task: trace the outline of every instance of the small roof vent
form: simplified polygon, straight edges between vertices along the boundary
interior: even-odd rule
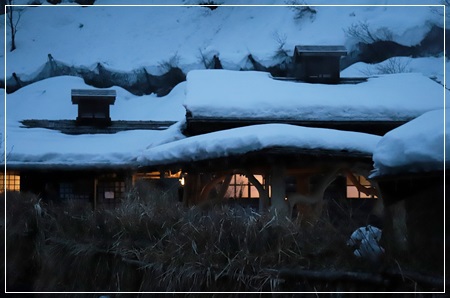
[[[344,46],[336,45],[297,45],[294,51],[295,77],[299,80],[316,83],[339,83],[340,79],[340,61],[341,57],[347,55],[347,51]]]
[[[72,89],[71,94],[72,100],[72,104],[78,104],[78,115],[76,119],[78,125],[107,126],[111,124],[110,112],[110,108],[109,106],[114,104],[116,97],[116,91],[114,90]]]

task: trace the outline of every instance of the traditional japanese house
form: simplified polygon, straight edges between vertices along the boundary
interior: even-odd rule
[[[6,176],[1,175],[1,190],[31,192],[39,195],[42,199],[51,201],[76,200],[90,204],[95,208],[102,206],[116,206],[123,198],[127,190],[139,180],[156,181],[161,184],[174,182],[178,184],[179,174],[166,172],[139,172],[136,158],[141,150],[154,138],[160,139],[166,129],[176,121],[161,121],[114,119],[113,115],[133,114],[140,108],[120,98],[121,110],[115,112],[116,89],[103,89],[83,88],[73,89],[55,88],[55,91],[44,92],[31,100],[28,96],[11,95],[7,111],[8,122],[6,139],[9,150],[7,151]],[[85,87],[78,79],[54,78],[63,85],[69,85],[68,80],[75,86]],[[29,100],[35,101],[35,108],[26,111],[21,108]],[[18,93],[25,91],[19,89]]]
[[[300,203],[319,210],[327,188],[334,181],[335,196],[347,198],[373,198],[378,195],[367,178],[372,167],[372,152],[380,136],[430,110],[442,107],[442,86],[420,74],[406,74],[382,75],[357,82],[332,84],[279,80],[272,78],[268,73],[254,72],[240,72],[220,70],[191,71],[187,76],[186,111],[186,124],[184,132],[190,138],[145,151],[142,163],[150,165],[172,165],[186,172],[185,202],[208,198],[208,192],[213,191],[213,196],[222,196],[228,189],[234,199],[259,198],[260,211],[270,205],[284,208],[286,199],[291,204]],[[376,205],[374,200],[364,200],[372,205]],[[320,140],[310,139],[315,135],[320,136]],[[287,140],[299,140],[292,143]],[[357,144],[368,146],[363,148]]]
[[[114,91],[84,91],[78,86],[72,86],[72,103],[78,104],[78,109],[67,100],[57,102],[60,110],[72,109],[64,113],[49,113],[39,119],[34,118],[31,111],[23,116],[19,101],[26,99],[18,94],[7,112],[15,118],[9,122],[7,142],[15,146],[8,153],[6,188],[30,191],[49,197],[86,199],[95,206],[102,203],[119,201],[128,185],[138,178],[171,177],[185,181],[183,199],[186,204],[198,203],[213,198],[226,198],[256,206],[262,211],[272,206],[286,212],[295,205],[303,205],[303,209],[312,209],[319,213],[325,197],[332,191],[334,197],[347,198],[373,198],[377,195],[367,178],[372,166],[372,152],[381,135],[431,110],[442,108],[442,86],[422,75],[413,73],[385,75],[358,80],[346,81],[344,77],[329,84],[327,75],[316,77],[314,83],[307,79],[290,81],[274,79],[268,73],[251,71],[201,70],[189,72],[185,92],[176,93],[184,97],[185,119],[167,129],[174,121],[122,120],[113,118]],[[313,50],[298,46],[296,54],[303,64]],[[333,47],[333,60],[343,55],[344,49]],[[372,205],[376,200],[362,200]],[[47,94],[38,94],[45,101]],[[334,69],[337,63],[330,63]],[[130,106],[132,102],[122,101]]]

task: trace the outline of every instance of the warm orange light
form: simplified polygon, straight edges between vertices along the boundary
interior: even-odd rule
[[[5,173],[0,173],[0,192],[7,191],[20,191],[20,174],[17,172],[7,172],[6,176],[6,180],[4,174]]]

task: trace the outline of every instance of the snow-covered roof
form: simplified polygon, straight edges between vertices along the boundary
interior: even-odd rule
[[[369,134],[328,129],[310,128],[281,124],[262,124],[220,131],[187,138],[147,149],[138,160],[141,164],[152,165],[158,165],[182,163],[240,155],[250,152],[277,147],[292,148],[312,150],[323,150],[340,152],[361,153],[370,156],[376,144],[381,137]]]
[[[179,122],[166,130],[138,130],[124,131],[112,134],[94,134],[68,135],[55,130],[36,128],[25,128],[19,121],[27,119],[75,119],[77,115],[77,107],[71,103],[71,89],[76,88],[82,89],[93,88],[84,83],[82,79],[74,77],[57,77],[41,81],[25,87],[7,96],[6,109],[6,150],[8,167],[25,168],[91,168],[126,167],[137,166],[136,160],[142,150],[162,143],[184,138],[180,131],[185,112],[181,104],[184,96],[184,83],[179,84],[169,95],[158,99],[155,95],[138,97],[131,94],[122,88],[116,87],[110,88],[117,91],[117,99],[115,105],[111,107],[111,116],[113,120],[170,120]]]
[[[27,119],[46,119],[50,120],[73,119],[77,118],[77,106],[72,104],[71,99],[71,89],[95,89],[87,84],[81,78],[69,76],[60,76],[51,78],[37,82],[20,89],[13,93],[7,94],[6,98],[7,118],[9,123]],[[108,88],[116,91],[116,100],[114,104],[110,109],[110,115],[113,120],[169,120],[178,121],[183,119],[185,115],[185,110],[181,104],[184,99],[185,83],[181,83],[174,88],[171,93],[164,97],[156,97],[156,95],[136,96],[122,88],[115,86]]]
[[[286,119],[312,121],[408,121],[428,111],[444,107],[444,88],[437,83],[421,74],[415,73],[408,73],[385,75],[370,78],[365,82],[357,84],[342,84],[330,85],[276,80],[271,77],[269,73],[250,71],[243,72],[222,70],[196,70],[188,73],[187,80],[185,107],[191,113],[193,118],[264,119]]]
[[[447,141],[444,147],[444,130],[446,140],[450,138],[450,121],[448,115],[449,109],[445,110],[447,115],[444,125],[444,109],[429,112],[387,133],[380,141],[375,148],[373,158],[375,170],[373,176],[394,175],[399,173],[420,172],[443,170],[450,167],[450,161],[444,159],[444,150],[447,157],[450,152],[450,143]]]

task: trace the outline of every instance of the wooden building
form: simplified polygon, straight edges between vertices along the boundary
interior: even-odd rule
[[[110,108],[116,100],[116,90],[72,89],[71,94],[71,103],[78,106],[76,119],[19,119],[18,135],[22,136],[20,140],[30,139],[30,146],[28,151],[30,156],[20,157],[13,149],[7,158],[7,172],[0,174],[0,190],[30,192],[38,195],[45,201],[59,202],[73,200],[90,205],[94,208],[117,206],[136,182],[142,180],[158,187],[162,185],[179,185],[179,173],[174,173],[154,171],[145,172],[139,171],[139,165],[132,160],[136,157],[125,154],[116,158],[112,155],[102,157],[102,152],[114,151],[114,147],[124,147],[122,136],[126,139],[134,140],[140,138],[146,131],[155,132],[164,130],[175,123],[174,121],[158,121],[111,119]],[[41,137],[43,128],[56,142],[53,144]],[[32,147],[44,147],[44,153],[36,154]],[[65,153],[59,152],[64,147],[64,143],[68,143]],[[65,105],[70,106],[68,99]],[[134,151],[133,147],[127,150]],[[52,107],[47,107],[50,112]],[[142,132],[137,135],[136,131]]]
[[[441,108],[441,87],[429,79],[419,75],[411,74],[387,76],[362,80],[358,83],[346,83],[345,79],[338,84],[326,84],[326,80],[314,83],[277,80],[261,73],[220,71],[193,71],[188,74],[188,92],[185,100],[186,122],[184,133],[192,138],[206,136],[220,131],[241,134],[241,128],[259,126],[262,131],[272,124],[284,124],[311,128],[319,133],[320,129],[332,129],[338,135],[343,131],[380,136],[431,109],[432,104]],[[240,180],[245,186],[243,192],[247,198],[259,198],[259,210],[276,205],[280,208],[291,208],[295,205],[302,205],[301,209],[313,215],[320,213],[323,198],[330,197],[346,199],[356,198],[347,202],[357,205],[366,203],[367,217],[376,208],[381,205],[377,200],[369,200],[379,196],[371,182],[367,178],[372,167],[371,153],[348,150],[326,150],[320,146],[313,148],[274,146],[240,154],[227,154],[221,157],[196,160],[186,155],[186,161],[179,166],[186,173],[185,202],[207,198],[206,191],[213,189],[212,196],[221,195],[228,182]],[[302,55],[306,57],[323,54],[333,60],[330,68],[334,69],[327,78],[341,79],[332,73],[339,70],[339,58],[346,53],[343,47],[298,47],[296,52],[297,62],[304,62]],[[416,105],[426,109],[412,113],[398,109],[403,103],[408,106]],[[426,84],[433,94],[428,94],[432,100],[424,99],[422,90]],[[331,134],[323,139],[324,144],[334,138]],[[231,190],[235,199],[244,197]],[[410,88],[418,88],[413,93]],[[242,141],[243,148],[248,145]]]
[[[124,198],[127,192],[139,181],[144,182],[158,190],[163,187],[171,188],[173,197],[178,196],[178,190],[180,173],[161,172],[157,171],[149,172],[139,172],[136,167],[107,167],[99,168],[81,167],[77,169],[58,168],[52,167],[51,168],[39,167],[34,169],[26,166],[7,166],[6,178],[2,172],[0,175],[1,182],[0,187],[7,191],[31,192],[37,195],[45,202],[52,202],[56,203],[71,200],[96,208],[115,207],[119,205]]]
[[[352,204],[355,209],[365,209],[370,211],[376,203],[376,195],[365,193],[366,189],[370,189],[370,183],[364,178],[371,169],[371,153],[360,149],[351,151],[341,150],[338,145],[331,150],[319,146],[311,150],[300,146],[287,146],[281,142],[279,146],[271,144],[258,149],[246,150],[233,153],[234,148],[220,145],[227,142],[226,130],[209,134],[218,143],[215,157],[208,157],[203,148],[215,148],[207,138],[204,142],[201,136],[195,136],[170,144],[170,150],[179,152],[175,154],[161,152],[159,148],[150,149],[144,154],[149,159],[142,161],[151,168],[155,166],[172,169],[182,169],[185,182],[183,201],[188,205],[200,204],[206,206],[225,203],[249,206],[261,212],[277,209],[279,214],[296,214],[302,208],[301,216],[311,221],[317,220],[325,204],[342,203],[348,199],[347,204]],[[247,131],[252,131],[252,127],[243,127],[232,130],[238,135],[243,134]],[[252,140],[241,142],[238,146],[245,148],[254,148]],[[349,171],[358,182],[356,186],[348,177]],[[258,130],[271,129],[269,124],[259,126]],[[295,129],[289,125],[281,125],[279,129]],[[340,133],[329,130],[329,134]],[[255,134],[255,138],[260,139],[259,135]],[[270,139],[271,135],[262,138]],[[353,137],[358,138],[358,132]],[[373,141],[378,140],[375,135]],[[301,133],[302,127],[297,130]]]
[[[350,84],[331,84],[276,80],[267,73],[217,70],[190,71],[187,77],[187,92],[184,102],[186,121],[175,126],[188,138],[181,140],[166,128],[174,123],[147,120],[127,121],[120,119],[110,119],[109,108],[113,108],[115,93],[110,91],[72,91],[72,102],[78,105],[78,119],[19,119],[20,127],[15,123],[11,126],[24,137],[15,139],[19,143],[27,138],[32,142],[32,134],[42,128],[55,132],[52,136],[65,141],[54,145],[62,148],[59,154],[49,144],[37,151],[25,146],[10,155],[7,164],[6,188],[13,189],[19,183],[21,191],[31,191],[48,198],[85,200],[95,206],[119,203],[128,188],[138,179],[169,179],[170,183],[179,183],[178,178],[185,182],[183,199],[186,204],[221,201],[245,203],[262,211],[275,208],[287,213],[297,204],[312,215],[319,214],[328,191],[336,198],[374,199],[376,195],[366,178],[372,167],[371,150],[359,147],[358,142],[374,144],[379,136],[425,112],[442,106],[440,86],[426,77],[415,74],[391,75]],[[293,127],[300,128],[283,139],[300,139],[328,132],[321,138],[314,140],[314,147],[303,144],[286,145],[278,136]],[[258,143],[251,143],[257,133],[267,129],[273,132],[260,138],[266,145],[258,147]],[[157,146],[149,146],[153,137],[160,138],[158,131],[169,136]],[[211,153],[209,145],[219,136],[224,146]],[[335,48],[332,56],[322,48],[322,52],[336,59],[343,54],[343,49]],[[374,205],[377,200],[352,200],[360,204]],[[302,61],[306,49],[298,48],[297,57]],[[418,106],[412,109],[399,110],[405,103]],[[428,90],[426,102],[422,97],[420,90]],[[243,137],[244,128],[250,128],[250,133]],[[186,152],[180,160],[175,159],[180,152]],[[242,137],[233,142],[234,133]],[[284,125],[277,131],[275,125]],[[326,147],[337,142],[338,146]],[[116,154],[114,147],[121,147]],[[198,142],[195,148],[191,142]],[[405,89],[409,95],[405,98]]]

